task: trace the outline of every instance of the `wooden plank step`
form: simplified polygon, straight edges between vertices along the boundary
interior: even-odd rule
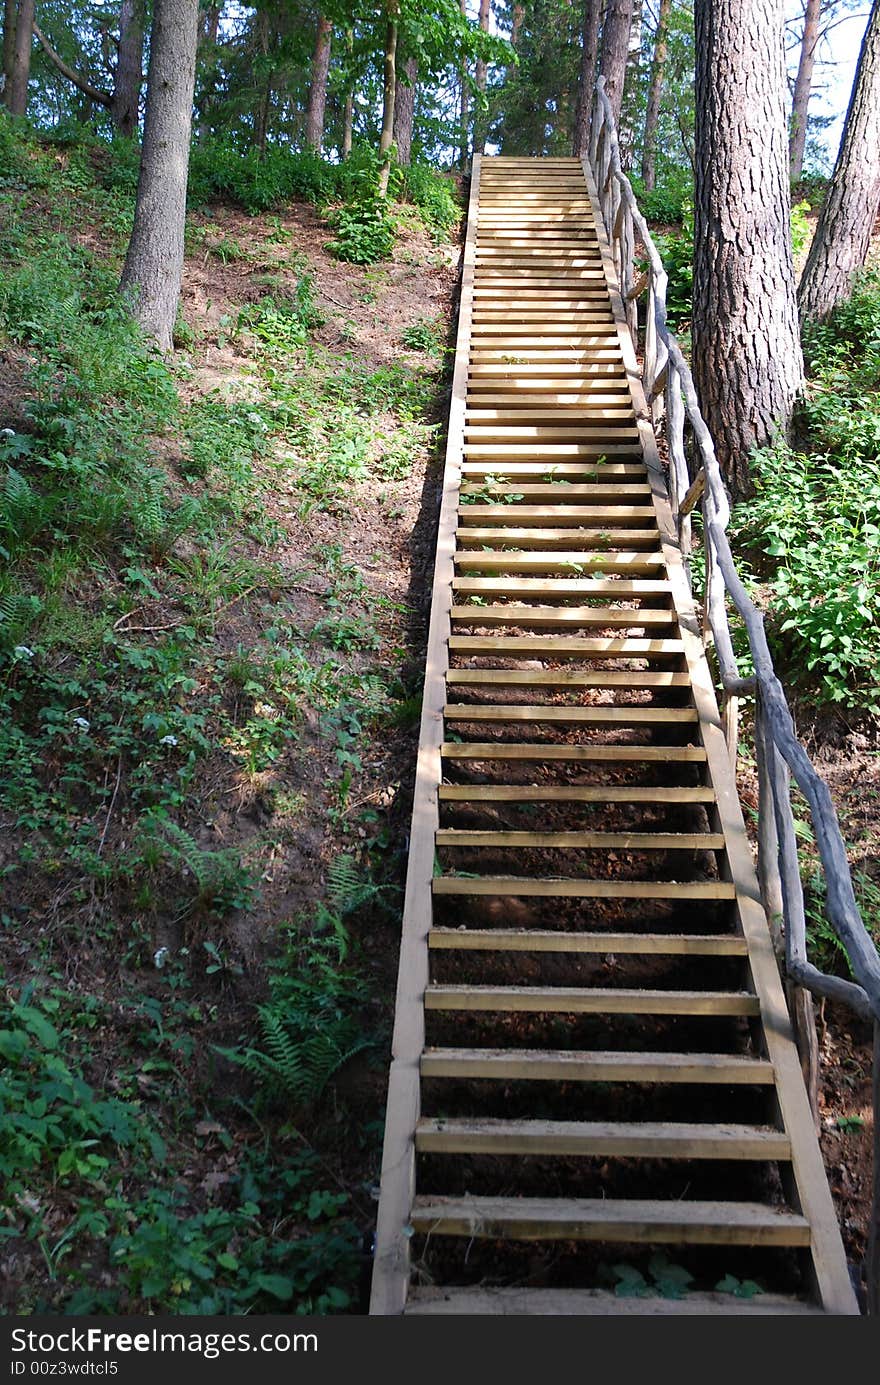
[[[746,956],[748,949],[744,938],[733,934],[711,935],[610,933],[576,933],[545,930],[476,929],[467,927],[450,928],[434,927],[428,933],[429,948],[440,950],[465,951],[508,951],[533,953],[719,956]]]
[[[601,669],[575,670],[565,667],[550,669],[527,670],[503,668],[477,669],[452,667],[448,670],[446,681],[449,686],[517,686],[567,688],[589,687],[604,688],[683,688],[691,685],[688,673],[662,670],[615,670]]]
[[[508,1119],[500,1118],[420,1118],[415,1131],[416,1148],[419,1153],[567,1157],[600,1157],[787,1162],[791,1157],[791,1144],[786,1134],[771,1127],[736,1124],[706,1124],[678,1122],[606,1122]]]
[[[545,388],[560,389],[560,380],[568,384],[575,380],[578,389],[605,388],[608,381],[621,388],[626,385],[626,375],[620,362],[584,358],[582,365],[575,362],[559,362],[546,369],[541,363],[522,362],[515,364],[502,361],[495,362],[489,361],[471,364],[469,368],[469,389],[474,388],[474,380],[486,380],[495,388],[500,377],[505,380],[504,388],[521,389],[528,392]]]
[[[521,416],[543,417],[540,411],[549,404],[553,407],[548,416],[567,416],[569,412],[577,416],[582,412],[586,418],[596,411],[615,414],[619,411],[628,411],[632,416],[632,408],[622,388],[614,394],[612,385],[604,386],[604,392],[556,392],[548,394],[519,392],[511,388],[508,392],[483,393],[478,382],[477,388],[469,391],[466,415],[477,417],[492,411],[500,416],[503,411],[514,417]],[[501,386],[490,386],[497,392]]]
[[[561,706],[489,704],[447,704],[442,713],[448,722],[521,722],[541,724],[604,726],[611,725],[634,726],[641,725],[697,723],[699,718],[694,707],[679,708],[632,706]]]
[[[430,984],[425,991],[425,1009],[435,1011],[498,1012],[513,1013],[632,1014],[707,1016],[756,1016],[761,1012],[757,996],[747,992],[721,991],[667,991],[636,989],[612,989],[577,987],[512,987]]]
[[[549,410],[519,406],[522,411],[518,415],[516,406],[510,404],[502,408],[468,407],[464,416],[475,426],[486,426],[493,422],[504,428],[517,425],[517,419],[528,419],[528,426],[533,427],[543,424],[555,424],[560,428],[576,429],[582,426],[589,427],[600,422],[619,423],[631,422],[635,417],[632,407],[621,402],[621,407],[604,406],[582,407],[564,412],[561,417],[559,406]]]
[[[510,548],[547,550],[553,548],[570,550],[575,541],[582,539],[585,550],[601,547],[601,554],[593,552],[589,556],[593,565],[605,572],[612,572],[618,570],[653,571],[663,565],[653,562],[643,565],[623,566],[615,560],[622,554],[634,557],[632,550],[638,547],[654,550],[659,542],[659,529],[649,526],[637,529],[612,526],[600,529],[548,528],[539,527],[525,528],[512,526],[494,527],[462,525],[456,529],[455,538],[459,547],[464,549],[479,548],[485,545]],[[604,557],[604,562],[599,562],[598,557]]]
[[[688,787],[672,786],[554,785],[547,786],[529,785],[443,784],[439,786],[440,802],[571,802],[639,804],[644,803],[714,803],[714,790],[709,786]]]
[[[492,760],[551,761],[555,760],[593,762],[603,761],[701,763],[706,759],[705,749],[700,746],[569,745],[498,742],[477,743],[471,742],[443,742],[440,753],[446,760]]]
[[[553,476],[552,480],[539,482],[515,481],[503,474],[496,479],[487,478],[484,485],[465,480],[460,491],[464,503],[469,504],[471,496],[520,496],[528,502],[558,503],[568,506],[575,502],[587,502],[594,506],[607,502],[613,506],[615,513],[623,502],[630,504],[640,501],[639,510],[653,512],[653,506],[643,504],[645,499],[651,495],[651,487],[647,481],[631,481],[614,479],[610,481],[593,480],[582,483],[572,482],[563,476]]]
[[[438,848],[471,847],[480,846],[493,848],[512,847],[550,849],[571,849],[647,851],[660,850],[719,851],[724,849],[725,841],[723,834],[641,832],[541,831],[458,829],[440,829],[436,832],[435,841]]]
[[[494,457],[517,458],[539,457],[543,460],[561,460],[568,458],[596,456],[597,447],[602,456],[613,453],[631,455],[637,455],[639,446],[636,442],[627,440],[627,430],[622,430],[623,438],[614,440],[610,445],[602,443],[599,439],[591,445],[588,432],[582,441],[561,442],[536,440],[531,442],[491,443],[468,441],[464,442],[464,453],[469,459]]]
[[[641,1316],[752,1316],[827,1315],[813,1303],[786,1295],[760,1293],[748,1299],[722,1293],[688,1293],[680,1299],[663,1298],[659,1295],[647,1297],[620,1297],[609,1291],[582,1289],[501,1288],[474,1286],[464,1288],[441,1286],[412,1286],[404,1312],[404,1316],[450,1315],[459,1316]]]
[[[599,454],[596,458],[574,463],[557,463],[546,466],[539,462],[505,461],[501,459],[478,462],[463,462],[461,468],[462,479],[467,483],[476,478],[512,480],[518,478],[547,482],[552,481],[568,482],[587,481],[597,478],[627,482],[637,481],[648,475],[644,463],[630,461],[618,462],[606,462]]]
[[[596,505],[570,505],[565,502],[565,492],[561,493],[558,504],[534,505],[521,503],[512,498],[509,504],[462,503],[458,517],[460,526],[466,528],[469,522],[475,525],[500,525],[515,528],[526,524],[539,530],[544,526],[577,528],[587,530],[593,528],[604,530],[609,525],[628,524],[632,526],[640,523],[654,531],[656,523],[655,513],[652,505],[615,505],[609,502]]]
[[[511,602],[505,605],[468,605],[452,606],[450,614],[453,623],[484,627],[502,626],[538,630],[577,629],[593,626],[601,628],[622,627],[629,629],[655,627],[677,627],[677,615],[673,610],[638,607],[538,607]]]
[[[537,549],[526,552],[486,552],[482,550],[462,550],[454,553],[453,560],[459,570],[477,571],[551,573],[573,573],[577,575],[589,568],[595,568],[603,572],[621,571],[646,573],[664,569],[663,552],[611,551],[542,551]],[[522,531],[516,531],[515,539],[503,530],[498,535],[498,542],[511,541],[521,545],[526,536]],[[471,536],[474,542],[487,541],[482,533],[475,531]],[[535,532],[540,540],[547,537],[541,530]],[[658,651],[634,650],[633,653],[664,652]]]
[[[452,581],[453,591],[462,595],[509,596],[530,595],[539,598],[585,596],[590,597],[605,596],[640,599],[651,596],[666,596],[671,589],[667,579],[542,578],[502,577],[475,578],[457,576]]]
[[[731,900],[735,898],[735,885],[731,882],[722,880],[688,881],[667,881],[615,879],[567,879],[488,875],[473,876],[443,875],[433,877],[432,886],[434,896],[471,896],[559,898],[597,898],[671,900]]]
[[[608,1241],[645,1244],[730,1245],[807,1247],[810,1243],[810,1225],[804,1217],[759,1203],[734,1202],[516,1198],[494,1197],[445,1197],[435,1195],[414,1198],[410,1220],[415,1232],[437,1235],[455,1235],[488,1239]]]
[[[626,1083],[667,1083],[705,1085],[773,1085],[775,1080],[772,1064],[766,1060],[715,1053],[638,1053],[614,1051],[444,1048],[428,1047],[419,1061],[423,1078],[447,1078],[568,1082],[572,1081]]]
[[[665,638],[552,636],[548,635],[511,636],[453,635],[449,642],[450,651],[473,655],[492,655],[529,658],[539,658],[542,654],[554,659],[569,658],[613,659],[636,657],[665,656],[683,653],[683,645],[680,639]]]

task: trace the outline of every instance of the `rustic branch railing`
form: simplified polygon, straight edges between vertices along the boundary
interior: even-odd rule
[[[782,953],[802,1061],[815,1104],[817,1053],[811,1006],[806,993],[844,1002],[874,1024],[874,1164],[872,1217],[866,1270],[868,1313],[880,1312],[880,957],[861,919],[853,889],[847,854],[830,793],[798,740],[782,686],[774,670],[760,611],[751,601],[737,573],[726,532],[731,510],[712,439],[700,410],[690,368],[666,320],[667,275],[621,162],[612,112],[601,77],[597,81],[589,157],[631,332],[638,331],[638,300],[645,291],[643,383],[656,425],[665,415],[670,497],[683,558],[687,561],[692,549],[692,510],[701,508],[705,554],[704,637],[713,643],[723,692],[724,723],[731,755],[736,757],[737,703],[744,691],[755,694],[755,742],[759,787],[758,832],[758,877],[777,952]],[[806,918],[790,789],[791,776],[807,801],[826,882],[826,915],[846,953],[855,982],[822,973],[807,958]],[[743,679],[738,670],[727,614],[728,595],[745,625],[755,674]],[[641,240],[648,270],[637,275],[634,263],[636,236]],[[692,430],[694,462],[692,476],[685,442],[686,422]]]

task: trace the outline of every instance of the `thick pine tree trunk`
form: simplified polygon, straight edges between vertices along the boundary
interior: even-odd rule
[[[379,148],[379,154],[382,161],[378,189],[380,197],[386,196],[389,182],[396,96],[396,55],[398,35],[399,0],[387,0],[387,21],[384,60],[383,95],[383,117]]]
[[[603,25],[599,70],[606,79],[606,92],[612,107],[615,123],[619,126],[631,37],[634,0],[607,0]]]
[[[14,57],[17,14],[17,7],[16,0],[4,0],[2,63],[3,88],[2,99],[3,103],[8,105],[9,93]]]
[[[487,135],[487,113],[480,105],[475,114],[474,141],[474,153],[482,155],[485,151],[485,147]],[[476,59],[475,85],[482,98],[485,93],[487,85],[487,63],[482,59]],[[488,32],[490,17],[490,0],[480,0],[479,13],[479,27],[484,32]]]
[[[311,80],[306,117],[305,144],[319,153],[322,142],[332,38],[332,21],[319,14],[315,48],[313,54]]]
[[[808,112],[816,50],[819,37],[819,23],[823,0],[807,0],[798,69],[794,88],[790,132],[790,175],[792,180],[799,180],[802,174],[807,128]]]
[[[132,137],[138,128],[139,105],[143,74],[144,21],[143,0],[123,0],[120,15],[120,37],[111,111],[111,117],[115,128],[126,137]]]
[[[739,496],[750,494],[749,453],[786,429],[803,378],[791,245],[782,4],[775,0],[696,0],[696,142],[693,367],[702,410],[712,433],[721,464],[732,490]]]
[[[672,0],[661,0],[656,33],[644,130],[642,158],[642,178],[646,190],[651,191],[655,185],[655,168],[656,138],[667,55],[669,18]]]
[[[849,292],[853,272],[864,265],[880,200],[880,0],[874,0],[860,55],[839,153],[799,288],[798,301],[802,319],[823,320]]]
[[[164,353],[171,350],[182,275],[187,182],[199,12],[199,0],[154,0],[143,146],[132,235],[122,273],[121,290],[129,298],[135,318]]]
[[[11,74],[8,87],[7,106],[12,115],[25,116],[27,107],[35,10],[34,0],[20,0],[16,22]]]
[[[575,157],[584,157],[588,152],[594,88],[598,55],[598,42],[601,6],[601,0],[583,0],[581,60],[572,152]]]
[[[404,68],[407,82],[397,81],[393,131],[393,142],[397,151],[397,163],[402,166],[410,166],[414,123],[415,101],[418,76],[418,61],[414,58],[408,58]]]

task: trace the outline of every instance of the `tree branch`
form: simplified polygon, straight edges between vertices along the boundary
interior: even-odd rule
[[[52,46],[35,21],[33,27],[34,34],[52,63],[62,75],[93,101],[106,107],[110,106],[112,102],[112,93],[97,88],[68,65]]]

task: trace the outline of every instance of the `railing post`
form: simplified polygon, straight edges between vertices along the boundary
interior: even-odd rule
[[[757,871],[763,906],[767,917],[775,953],[780,963],[784,959],[785,945],[783,929],[784,911],[782,886],[779,868],[779,848],[769,767],[769,757],[772,746],[768,744],[768,739],[762,695],[759,687],[756,691],[754,733],[758,783],[758,809],[757,828],[758,838]]]

